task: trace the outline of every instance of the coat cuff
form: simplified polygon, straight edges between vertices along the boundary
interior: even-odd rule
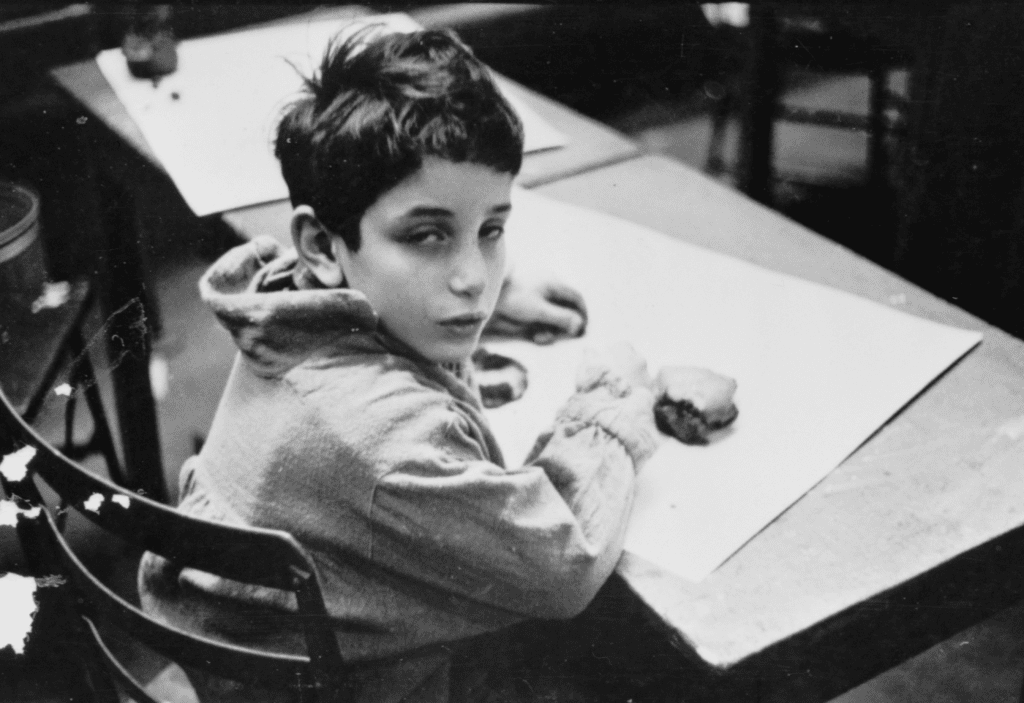
[[[558,420],[598,426],[622,444],[637,470],[653,455],[658,445],[657,431],[654,423],[653,408],[653,394],[649,389],[633,387],[610,373],[588,383],[569,399],[558,415]]]

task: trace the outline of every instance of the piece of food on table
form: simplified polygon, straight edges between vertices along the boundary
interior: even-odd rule
[[[523,395],[527,387],[527,371],[523,365],[511,358],[490,352],[481,346],[473,354],[474,377],[481,393],[481,399],[485,408],[495,408],[518,399]]]
[[[732,399],[737,386],[735,380],[706,369],[694,367],[673,366],[663,368],[655,380],[655,419],[659,429],[687,444],[703,445],[709,443],[710,434],[731,424],[739,413]]]

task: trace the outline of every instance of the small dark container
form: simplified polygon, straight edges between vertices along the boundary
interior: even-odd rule
[[[0,297],[19,306],[29,307],[40,295],[47,277],[47,268],[40,238],[39,210],[40,202],[38,194],[26,186],[0,181]]]
[[[175,71],[178,63],[175,38],[171,24],[172,6],[165,4],[138,7],[132,25],[122,40],[122,51],[126,58],[129,70],[134,77],[156,80]]]

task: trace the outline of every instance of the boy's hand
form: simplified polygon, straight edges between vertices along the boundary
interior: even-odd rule
[[[646,361],[641,357],[631,345],[625,342],[619,342],[600,348],[590,348],[585,351],[576,378],[577,389],[583,390],[592,387],[603,380],[609,375],[632,389],[642,388],[649,390],[653,390],[653,381],[649,373]],[[653,405],[653,393],[650,399]]]
[[[486,328],[486,333],[505,336],[525,337],[539,344],[551,343],[560,337],[575,337],[583,334],[587,321],[587,313],[584,300],[578,291],[548,274],[537,273],[529,274],[516,271],[509,274],[505,281],[494,313]]]
[[[585,349],[576,376],[576,393],[569,398],[560,414],[564,419],[598,427],[613,438],[617,439],[631,459],[634,471],[638,471],[663,441],[655,424],[653,383],[647,368],[647,363],[627,342]]]

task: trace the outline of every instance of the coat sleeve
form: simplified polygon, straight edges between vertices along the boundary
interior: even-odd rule
[[[372,561],[444,590],[528,617],[569,618],[583,610],[612,572],[620,556],[634,490],[634,474],[657,446],[650,391],[632,388],[607,374],[582,386],[560,410],[550,431],[540,438],[525,466],[508,470],[488,460],[478,426],[450,403],[423,409],[403,428],[404,457],[377,482],[371,506]]]

